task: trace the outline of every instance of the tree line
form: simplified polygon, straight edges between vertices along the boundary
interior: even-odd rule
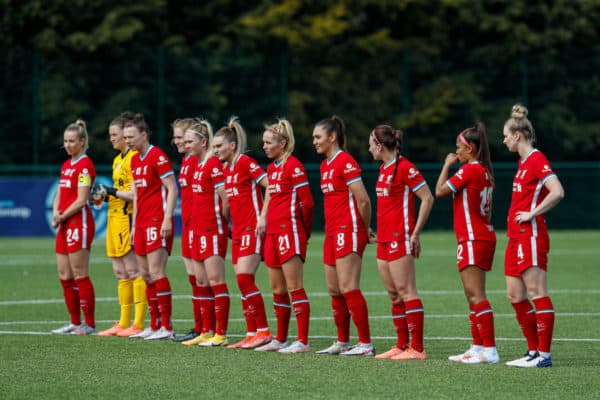
[[[487,124],[494,161],[515,160],[502,146],[501,129],[513,103],[526,103],[538,135],[538,144],[553,161],[595,161],[600,147],[600,0],[528,2],[524,0],[395,0],[325,1],[297,0],[236,2],[232,1],[148,0],[130,3],[112,0],[82,1],[4,0],[0,16],[0,134],[3,140],[1,164],[55,164],[66,157],[61,150],[63,128],[78,117],[87,120],[91,135],[91,154],[97,163],[110,163],[113,153],[107,138],[108,121],[125,109],[143,112],[152,126],[155,143],[168,147],[171,120],[182,117],[205,116],[218,128],[232,115],[238,115],[251,136],[250,147],[260,159],[262,126],[278,117],[287,117],[294,124],[298,153],[307,163],[320,161],[311,146],[314,122],[336,113],[347,122],[349,150],[361,161],[370,161],[366,140],[373,126],[386,122],[405,131],[405,151],[414,161],[441,161],[444,154],[453,149],[456,133],[480,120]]]

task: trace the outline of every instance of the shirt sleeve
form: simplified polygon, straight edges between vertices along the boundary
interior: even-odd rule
[[[344,180],[347,186],[349,186],[353,183],[361,180],[361,170],[359,165],[354,158],[348,155],[344,161],[343,165],[342,174]]]
[[[467,186],[468,182],[469,175],[468,170],[464,164],[458,170],[452,177],[448,179],[447,183],[450,189],[455,193]]]
[[[174,174],[173,168],[170,160],[162,150],[157,149],[157,155],[155,159],[154,166],[161,180],[162,179],[170,175]]]
[[[544,183],[552,176],[556,176],[556,174],[553,170],[548,160],[542,153],[538,153],[538,157],[536,157],[534,165],[534,173],[538,179],[539,179]]]

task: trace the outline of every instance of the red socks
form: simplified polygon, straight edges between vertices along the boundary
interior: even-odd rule
[[[291,292],[291,298],[294,312],[296,317],[298,329],[298,340],[304,344],[308,344],[308,337],[310,313],[310,304],[304,288],[302,288]]]
[[[423,352],[423,341],[424,319],[424,309],[421,300],[418,298],[406,301],[405,300],[406,316],[409,331],[411,338],[411,345],[410,347],[419,352]]]
[[[171,318],[172,308],[172,294],[171,290],[170,283],[167,277],[163,277],[163,278],[156,280],[154,284],[161,322],[161,326],[170,331],[172,330]]]
[[[75,279],[75,284],[79,290],[79,300],[81,308],[83,312],[85,321],[87,325],[93,328],[95,327],[95,320],[94,316],[95,310],[95,295],[94,288],[91,281],[89,277],[82,277],[84,278]]]
[[[356,289],[343,294],[351,317],[357,329],[359,343],[371,343],[369,322],[368,319],[368,310],[366,302],[360,290]]]
[[[536,310],[535,316],[537,323],[538,351],[550,353],[550,349],[552,340],[555,316],[553,305],[549,297],[544,297],[533,300]]]
[[[277,331],[276,340],[283,343],[288,340],[287,339],[289,328],[289,323],[291,312],[290,299],[287,292],[283,294],[278,294],[274,293],[273,295],[274,313],[276,317],[277,321]]]
[[[81,324],[80,308],[80,304],[79,291],[73,278],[68,280],[60,280],[63,290],[63,295],[67,309],[70,315],[70,320],[72,324],[77,325]]]
[[[478,346],[483,346],[483,342],[479,333],[479,330],[477,326],[477,319],[475,310],[473,305],[469,305],[470,312],[469,315],[470,329],[473,340],[472,339],[472,344]]]
[[[391,310],[392,317],[395,330],[397,334],[397,344],[396,346],[400,349],[405,349],[408,345],[408,328],[405,311],[405,306],[404,302],[400,300],[392,303]]]
[[[488,300],[484,300],[474,305],[473,308],[476,320],[476,328],[478,331],[479,336],[484,347],[495,347],[494,319],[493,315],[493,311]]]
[[[212,291],[214,295],[214,307],[215,311],[216,326],[215,333],[221,335],[226,335],[228,323],[230,307],[230,298],[227,285],[224,283],[211,286]]]
[[[200,304],[200,293],[198,289],[196,278],[194,275],[188,275],[188,280],[192,288],[192,303],[194,322],[194,332],[198,333],[198,334],[202,333],[202,324]]]
[[[214,298],[210,286],[202,286],[197,289],[198,291],[199,303],[201,319],[202,333],[214,333],[215,318],[214,313]]]
[[[158,304],[158,300],[156,294],[155,282],[146,282],[146,294],[148,305],[148,309],[150,316],[150,328],[153,330],[158,330],[160,327],[159,317],[160,317]]]
[[[534,309],[528,299],[526,299],[518,303],[511,303],[516,313],[516,317],[520,327],[527,341],[528,351],[536,351],[538,347],[538,337],[536,325],[536,317]]]
[[[348,343],[349,341],[349,334],[350,314],[347,306],[346,301],[344,296],[332,296],[331,301],[333,313],[333,317],[337,330],[337,339],[339,342]]]
[[[268,325],[264,303],[262,295],[255,283],[254,275],[250,274],[238,274],[236,277],[238,284],[238,286],[242,294],[242,304],[244,308],[244,316],[248,311],[249,317],[246,317],[247,325],[247,332],[254,332],[258,329],[268,329]],[[246,306],[244,306],[244,298],[246,302]],[[250,331],[251,325],[253,325],[253,329]],[[247,323],[250,319],[250,324]]]

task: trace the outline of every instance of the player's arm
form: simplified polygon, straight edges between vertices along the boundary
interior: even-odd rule
[[[420,235],[430,215],[434,202],[434,198],[427,184],[424,184],[414,192],[416,196],[420,201],[420,204],[417,218],[414,230],[410,238],[410,242],[411,248],[414,252],[417,258],[420,254],[421,249],[420,244]]]
[[[60,224],[66,220],[79,212],[85,207],[88,202],[90,187],[89,185],[85,186],[79,185],[77,189],[77,197],[75,201],[69,205],[69,207],[60,214],[58,219]]]
[[[132,198],[133,208],[132,223],[130,235],[130,243],[133,247],[134,243],[135,229],[135,225],[137,213],[137,192],[135,184],[135,182],[132,182],[131,186],[132,194],[133,194]]]
[[[104,190],[105,189],[107,194],[120,199],[130,202],[132,202],[134,194],[133,195],[133,190],[126,191],[118,190],[117,188],[113,187],[104,186]]]
[[[362,220],[365,227],[371,232],[370,224],[371,220],[371,205],[369,197],[362,181],[363,180],[357,180],[348,185],[349,189],[352,193],[356,200],[358,209]]]
[[[302,217],[302,222],[307,238],[310,238],[314,219],[314,202],[310,188],[307,181],[307,184],[297,188],[298,200]]]
[[[435,190],[435,194],[438,198],[450,196],[453,193],[451,189],[447,184],[449,173],[450,167],[458,161],[457,153],[449,153],[446,157],[445,161],[437,181]]]
[[[215,188],[221,200],[222,204],[222,211],[224,218],[225,216],[226,221],[230,221],[230,213],[227,195],[225,188],[226,187],[222,184]]]
[[[165,212],[161,227],[161,237],[168,237],[173,234],[173,224],[172,222],[176,205],[178,193],[177,185],[176,183],[174,174],[170,174],[162,177],[161,180],[162,184],[166,187],[167,191],[167,199]]]
[[[53,204],[53,227],[56,228],[61,223],[59,222],[60,216],[60,212],[58,208],[58,207],[60,203],[60,188],[58,188]]]
[[[519,223],[531,221],[537,216],[544,214],[556,206],[564,197],[564,189],[560,181],[556,175],[552,175],[544,182],[544,186],[548,189],[548,194],[539,205],[529,212],[523,211],[516,212],[516,222]]]
[[[266,233],[266,219],[268,212],[268,207],[270,200],[270,194],[268,188],[269,183],[266,175],[257,183],[265,190],[265,194],[261,211],[257,222],[256,229],[256,235],[260,237]]]

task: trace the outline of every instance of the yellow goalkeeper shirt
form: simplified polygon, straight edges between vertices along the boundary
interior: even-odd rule
[[[118,190],[123,191],[130,191],[133,180],[133,176],[131,168],[131,158],[138,152],[131,150],[127,150],[125,154],[120,153],[116,155],[113,161],[112,174],[114,187]],[[122,199],[113,196],[109,196],[108,207],[109,215],[129,215],[133,213],[133,204]]]

